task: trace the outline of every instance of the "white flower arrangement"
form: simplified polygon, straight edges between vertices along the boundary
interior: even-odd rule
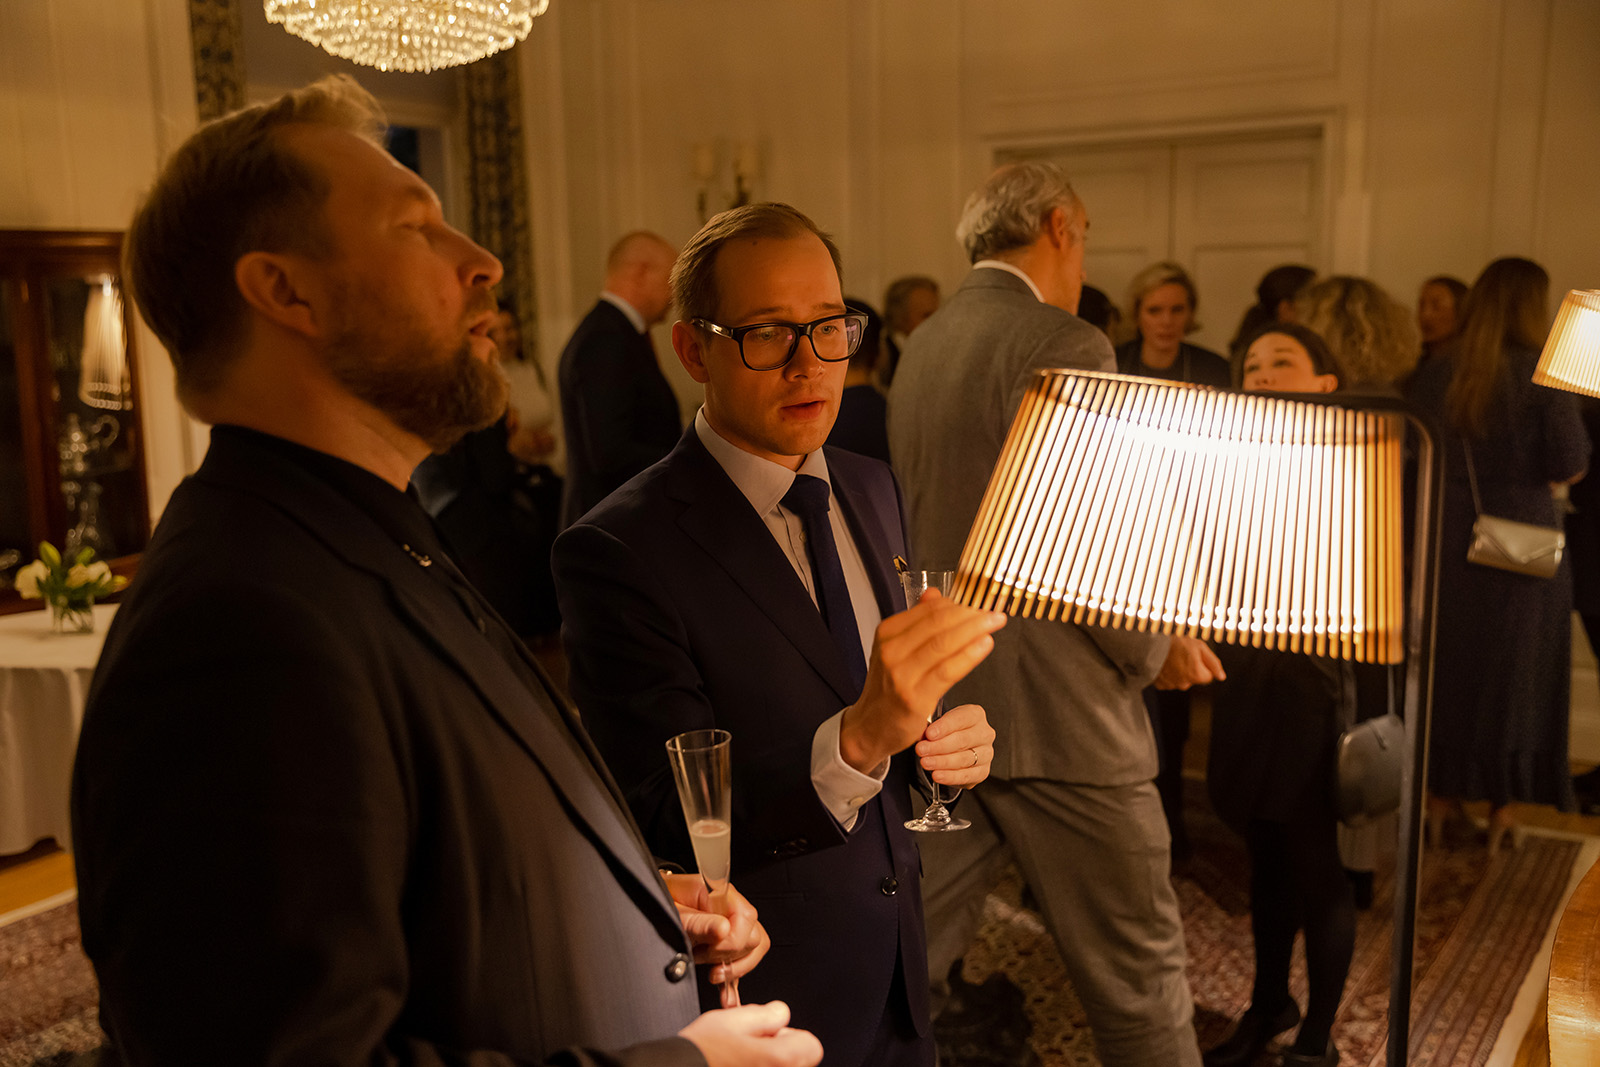
[[[14,580],[15,589],[23,598],[47,600],[58,621],[68,616],[82,617],[87,615],[97,599],[107,596],[123,588],[128,580],[113,574],[107,562],[95,560],[93,548],[83,547],[69,561],[50,542],[41,542],[37,559],[18,571]]]

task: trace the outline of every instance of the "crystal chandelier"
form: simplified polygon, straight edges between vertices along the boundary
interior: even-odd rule
[[[267,21],[281,23],[286,30],[334,55],[384,71],[422,72],[471,63],[517,44],[529,34],[533,19],[544,12],[550,0],[263,0]]]

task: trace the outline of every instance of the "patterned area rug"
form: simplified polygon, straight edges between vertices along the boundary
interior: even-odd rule
[[[1574,840],[1529,835],[1521,847],[1489,861],[1481,840],[1431,852],[1425,858],[1417,931],[1411,1062],[1416,1067],[1483,1067],[1566,892],[1580,844]],[[1038,914],[1024,903],[1020,878],[1010,869],[987,901],[983,927],[964,964],[952,1003],[935,1024],[944,1067],[992,1067],[1004,1063],[1065,1067],[1099,1067],[1093,1042],[1054,945]],[[1203,800],[1191,795],[1188,810],[1196,858],[1174,870],[1188,947],[1197,1034],[1202,1050],[1219,1042],[1248,1002],[1254,963],[1248,913],[1248,863],[1241,840],[1211,815]],[[1359,913],[1354,959],[1333,1036],[1346,1066],[1381,1067],[1386,1058],[1393,868],[1378,872],[1373,909]],[[1302,1006],[1306,995],[1303,962],[1297,951],[1293,988]],[[1274,1045],[1260,1063],[1276,1063]]]
[[[0,927],[0,1067],[67,1067],[79,1054],[99,1048],[104,1038],[97,1021],[97,989],[92,969],[81,948],[76,903],[69,902]]]
[[[1417,1067],[1482,1067],[1565,893],[1579,845],[1576,841],[1529,835],[1521,848],[1487,862],[1481,841],[1466,842],[1427,855],[1417,933],[1412,1062]],[[1010,870],[987,901],[984,925],[955,982],[952,1002],[936,1025],[945,1067],[1098,1067],[1094,1044],[1054,946],[1037,913],[1024,903],[1021,880]],[[100,1047],[95,978],[80,945],[75,902],[0,926],[0,1067],[79,1067],[77,1055]],[[1211,815],[1203,800],[1193,796],[1188,810],[1196,858],[1175,871],[1175,884],[1184,919],[1200,1046],[1218,1043],[1248,1000],[1253,966],[1248,918],[1247,861],[1241,841]],[[1334,1034],[1346,1065],[1380,1067],[1385,1062],[1392,871],[1379,871],[1373,909],[1359,914],[1355,955]],[[1297,959],[1293,988],[1304,1003],[1304,973]]]

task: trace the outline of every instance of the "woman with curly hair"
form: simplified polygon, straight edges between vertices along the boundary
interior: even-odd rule
[[[1491,805],[1489,849],[1496,852],[1514,824],[1510,804],[1524,802],[1573,808],[1568,752],[1572,579],[1566,560],[1551,579],[1473,565],[1466,558],[1477,513],[1469,475],[1475,478],[1481,506],[1487,514],[1545,526],[1561,525],[1551,484],[1575,482],[1586,470],[1590,447],[1574,395],[1533,385],[1531,378],[1548,325],[1548,275],[1538,264],[1519,257],[1491,262],[1471,287],[1460,334],[1420,368],[1407,387],[1411,400],[1438,420],[1447,472],[1443,501],[1433,692],[1433,729],[1429,749],[1429,829],[1437,844],[1448,816],[1459,815],[1461,800],[1488,800]]]
[[[1369,279],[1337,274],[1309,285],[1295,300],[1295,320],[1323,337],[1345,376],[1342,385],[1348,391],[1390,391],[1415,368],[1420,352],[1420,336],[1410,310]]]

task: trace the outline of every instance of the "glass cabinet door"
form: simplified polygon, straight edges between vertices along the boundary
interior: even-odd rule
[[[17,348],[13,338],[15,314],[11,287],[0,283],[0,575],[9,577],[32,551],[28,485],[25,473],[23,438],[19,407],[20,395]],[[8,581],[0,577],[0,589],[8,588]]]
[[[39,540],[47,540],[69,552],[88,546],[122,573],[130,570],[149,538],[149,518],[129,309],[124,303],[119,276],[120,234],[49,231],[0,231],[0,588],[7,597],[16,565],[33,559]]]
[[[138,462],[138,426],[134,418],[123,305],[118,281],[109,273],[45,278],[43,289],[54,415],[53,426],[59,477],[57,483],[67,525],[63,538],[66,553],[88,546],[101,558],[113,558],[144,547],[143,478]]]

